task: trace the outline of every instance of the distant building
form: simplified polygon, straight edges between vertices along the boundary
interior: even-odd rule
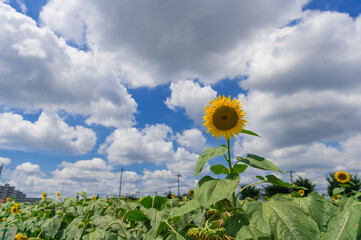
[[[41,200],[41,198],[26,198],[26,194],[18,190],[15,190],[15,187],[10,186],[9,184],[5,184],[4,186],[0,186],[0,199],[4,200],[5,202],[7,197],[12,198],[16,201],[21,202],[27,202],[34,203]]]

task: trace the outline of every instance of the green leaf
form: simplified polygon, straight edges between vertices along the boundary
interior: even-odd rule
[[[210,158],[220,156],[225,154],[228,150],[227,146],[223,145],[221,145],[216,149],[212,147],[205,150],[199,157],[197,161],[194,169],[195,171],[195,177],[197,177],[202,170],[204,166],[208,161]]]
[[[171,232],[167,238],[165,239],[168,240],[185,240],[185,238],[183,238],[180,234],[172,232]]]
[[[328,227],[323,239],[326,240],[357,239],[361,239],[361,203],[356,203],[347,207],[339,214],[335,217],[329,222]]]
[[[87,240],[101,240],[105,239],[106,233],[104,229],[99,229],[98,227],[95,231],[91,232],[88,234],[84,235],[82,239]]]
[[[270,161],[262,157],[252,154],[248,154],[246,158],[236,157],[237,159],[238,160],[251,166],[252,167],[264,170],[277,171],[283,173],[279,168]]]
[[[57,234],[59,229],[61,225],[62,217],[58,215],[55,215],[55,216],[46,220],[42,225],[42,227],[45,233],[53,239],[56,234]]]
[[[350,184],[344,184],[340,183],[339,186],[345,188],[350,187]]]
[[[244,172],[248,167],[248,165],[244,164],[238,164],[236,165],[235,165],[233,169],[233,173],[239,174]]]
[[[65,240],[79,239],[81,234],[83,230],[84,229],[78,228],[78,224],[82,222],[83,218],[79,217],[77,217],[68,225],[64,231],[64,236],[66,236]]]
[[[244,235],[245,237],[239,238],[242,239],[247,239],[250,237],[246,237],[250,235],[253,236],[250,238],[259,239],[267,239],[266,237],[270,236],[271,234],[271,230],[269,225],[268,220],[265,216],[264,211],[264,203],[260,202],[245,202],[243,209],[245,212],[250,222],[249,227],[242,227],[240,231],[238,233],[236,238]]]
[[[268,183],[272,183],[272,184],[285,187],[294,188],[298,188],[298,186],[290,184],[291,183],[284,182],[280,179],[273,175],[267,175],[266,178],[267,178],[266,182]]]
[[[158,210],[160,210],[163,205],[167,202],[167,198],[166,197],[156,196],[148,196],[144,198],[140,201],[140,204],[146,208],[154,208]]]
[[[345,188],[341,187],[337,187],[333,189],[333,195],[336,195],[345,191]]]
[[[324,232],[326,230],[326,226],[329,219],[328,218],[328,214],[331,205],[329,203],[325,198],[317,193],[318,192],[312,191],[307,197],[295,198],[293,200],[295,203],[307,211],[308,215],[316,222],[320,231],[320,232]]]
[[[238,174],[230,174],[226,176],[226,178],[221,180],[219,179],[214,179],[210,176],[206,176],[200,180],[196,188],[195,187],[194,199],[198,201],[202,206],[207,207],[221,200],[230,196],[238,187],[240,178]]]
[[[238,213],[234,215],[233,215],[225,221],[224,225],[223,226],[226,230],[228,235],[232,236],[230,237],[234,237],[236,236],[238,231],[240,230],[242,226],[249,225],[249,223],[245,214],[246,213]]]
[[[89,198],[88,197],[86,192],[84,191],[76,194],[79,195],[83,197],[85,199]]]
[[[225,167],[221,164],[216,164],[218,165],[211,166],[210,169],[213,173],[217,175],[224,174],[229,174],[229,169]]]
[[[142,211],[138,210],[130,210],[130,212],[129,210],[125,216],[125,219],[129,221],[140,221],[144,222],[144,221],[148,220],[148,218]]]
[[[264,177],[257,175],[256,178],[261,179],[259,180],[263,181],[266,179]]]
[[[249,130],[243,129],[242,128],[242,133],[254,136],[261,137],[261,136],[256,133],[253,132]]]
[[[116,218],[110,215],[106,215],[102,216],[98,215],[95,215],[91,217],[91,219],[93,224],[98,227],[103,228],[107,227],[109,224],[115,220],[116,220]]]
[[[171,215],[172,215],[172,217],[180,216],[192,211],[199,208],[200,207],[200,203],[197,200],[193,199],[182,206],[178,208],[174,208],[172,209],[173,211]]]
[[[320,235],[317,225],[308,215],[304,209],[298,206],[291,201],[284,200],[286,201],[269,201],[264,204],[264,212],[266,219],[268,219],[271,228],[272,234],[275,239],[300,240],[305,240],[320,239],[319,235]]]

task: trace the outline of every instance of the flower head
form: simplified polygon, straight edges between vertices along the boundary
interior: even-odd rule
[[[56,194],[57,199],[58,198],[60,197],[60,193],[58,191]]]
[[[336,200],[340,199],[340,195],[335,195],[331,198],[335,201],[338,201]]]
[[[191,196],[194,194],[194,190],[192,189],[191,188],[188,192],[188,195]]]
[[[302,196],[304,196],[305,193],[303,189],[301,189],[297,192]]]
[[[19,212],[17,206],[12,206],[10,211],[13,215],[14,214]]]
[[[23,235],[20,233],[15,236],[15,240],[27,240],[30,238],[28,236],[24,235]]]
[[[172,199],[175,198],[175,194],[172,193],[171,196]]]
[[[92,200],[96,200],[96,196],[94,195],[92,195]]]
[[[228,98],[219,96],[218,99],[216,98],[209,102],[211,106],[206,106],[205,111],[205,115],[203,118],[204,123],[203,125],[208,128],[207,132],[212,133],[212,137],[217,136],[217,140],[223,135],[227,141],[231,137],[233,138],[234,134],[239,135],[237,134],[241,133],[247,121],[244,118],[246,113],[242,110],[240,101],[236,99],[232,100],[230,95]]]
[[[42,199],[45,199],[47,195],[46,194],[45,192],[42,192]]]
[[[335,178],[338,182],[343,183],[348,183],[346,182],[350,181],[350,176],[347,172],[341,171],[340,171],[335,174]]]
[[[6,199],[6,202],[10,202],[10,198],[8,196]]]

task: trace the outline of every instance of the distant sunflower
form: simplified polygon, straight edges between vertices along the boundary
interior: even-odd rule
[[[12,206],[10,212],[13,214],[18,213],[18,210],[16,206]]]
[[[331,198],[335,201],[337,201],[339,198],[340,200],[340,195],[336,195]]]
[[[207,133],[212,133],[212,137],[217,136],[217,140],[223,135],[227,141],[236,134],[237,135],[242,132],[242,130],[247,122],[244,118],[246,114],[242,109],[240,100],[235,99],[231,100],[231,96],[227,97],[229,98],[219,96],[218,99],[214,98],[210,103],[211,106],[206,106],[205,111],[205,115],[203,118],[204,123],[203,125],[208,128]]]
[[[350,181],[350,176],[347,172],[341,171],[340,171],[335,174],[335,178],[338,182],[343,183],[348,183],[346,182]]]
[[[175,194],[172,193],[171,196],[172,199],[175,198]]]
[[[92,200],[96,200],[96,196],[94,195],[92,195]]]
[[[302,189],[297,192],[302,196],[304,196],[305,193],[304,190],[303,191]]]
[[[191,188],[188,192],[189,197],[190,196],[193,196],[194,192],[193,188],[192,190]]]
[[[60,197],[60,193],[58,191],[56,194],[57,199],[58,198]]]
[[[6,199],[6,202],[10,202],[10,198],[8,196]]]
[[[45,199],[46,197],[46,193],[44,192],[42,192],[42,199]]]

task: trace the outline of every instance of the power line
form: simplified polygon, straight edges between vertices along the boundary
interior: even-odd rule
[[[293,173],[296,173],[296,171],[290,170],[291,171],[286,171],[286,173],[290,173],[290,176],[291,184],[293,184]]]

